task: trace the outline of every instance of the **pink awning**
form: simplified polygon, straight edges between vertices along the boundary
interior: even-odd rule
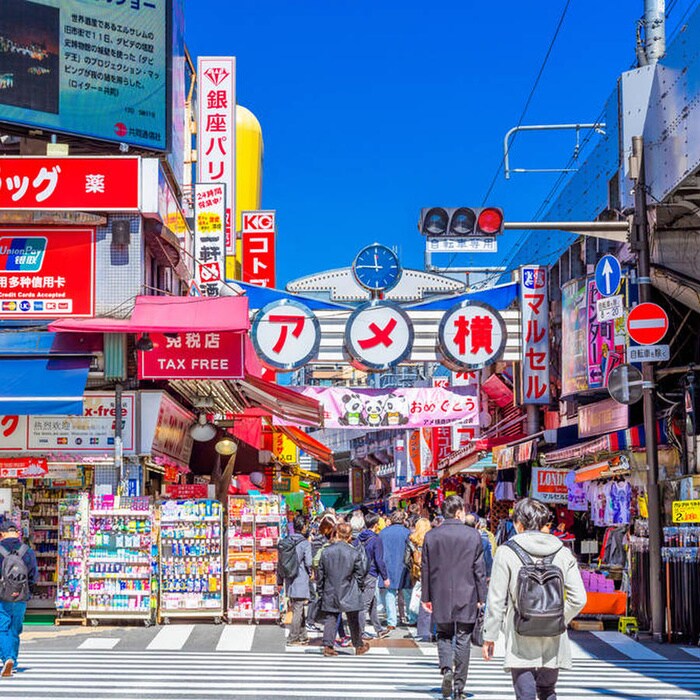
[[[247,331],[249,327],[248,300],[245,296],[208,298],[157,296],[143,296],[137,296],[131,317],[127,319],[93,318],[60,319],[52,322],[48,329],[54,332],[94,332],[98,333],[183,332]]]

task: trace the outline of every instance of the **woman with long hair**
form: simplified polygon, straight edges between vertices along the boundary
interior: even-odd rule
[[[426,533],[432,529],[429,519],[421,517],[416,522],[413,531],[407,540],[405,561],[408,568],[413,588],[411,599],[417,597],[420,601],[420,589],[416,591],[416,587],[420,586],[421,575],[422,553],[423,545]],[[430,641],[432,627],[431,614],[424,609],[422,605],[419,605],[416,635],[420,641]]]

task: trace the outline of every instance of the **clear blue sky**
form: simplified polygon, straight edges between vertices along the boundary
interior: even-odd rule
[[[278,210],[278,285],[305,274],[350,264],[359,247],[374,241],[399,246],[404,266],[422,267],[424,243],[415,226],[421,206],[480,205],[501,158],[504,133],[517,123],[566,1],[547,2],[446,0],[186,0],[186,40],[192,55],[236,55],[238,62],[238,102],[254,112],[262,124],[265,146],[263,206]],[[524,124],[588,122],[597,118],[619,75],[634,63],[635,22],[643,13],[643,0],[615,0],[607,3],[573,0]],[[509,182],[500,177],[488,203],[503,207],[509,220],[532,218],[557,177],[552,175],[515,175]],[[564,167],[575,145],[573,133],[544,136],[521,135],[512,150],[513,165],[523,167]],[[691,0],[670,0],[669,31],[681,19]]]

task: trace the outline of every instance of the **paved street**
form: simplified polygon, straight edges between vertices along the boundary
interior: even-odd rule
[[[274,626],[226,626],[177,624],[162,627],[74,628],[28,628],[17,676],[2,682],[2,700],[33,698],[136,698],[140,700],[255,697],[266,698],[440,698],[435,645],[417,644],[404,629],[374,648],[367,656],[356,658],[349,652],[335,659],[321,658],[319,642],[307,648],[284,647],[284,630]],[[573,634],[575,670],[563,674],[558,688],[560,699],[601,698],[673,700],[700,696],[699,649],[637,643],[614,632]],[[501,670],[501,661],[485,664],[474,651],[468,689],[474,699],[504,700],[513,698],[509,678]]]

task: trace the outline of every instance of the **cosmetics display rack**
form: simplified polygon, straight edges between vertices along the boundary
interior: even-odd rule
[[[159,620],[167,624],[171,617],[210,617],[217,623],[221,622],[224,610],[222,562],[223,542],[222,506],[219,501],[204,499],[188,500],[170,500],[162,502],[159,507],[159,576]]]
[[[147,625],[152,622],[154,604],[153,587],[153,563],[155,559],[153,532],[153,511],[149,497],[101,496],[94,499],[89,518],[89,547],[87,581],[87,617],[95,624],[101,619],[142,619]]]

